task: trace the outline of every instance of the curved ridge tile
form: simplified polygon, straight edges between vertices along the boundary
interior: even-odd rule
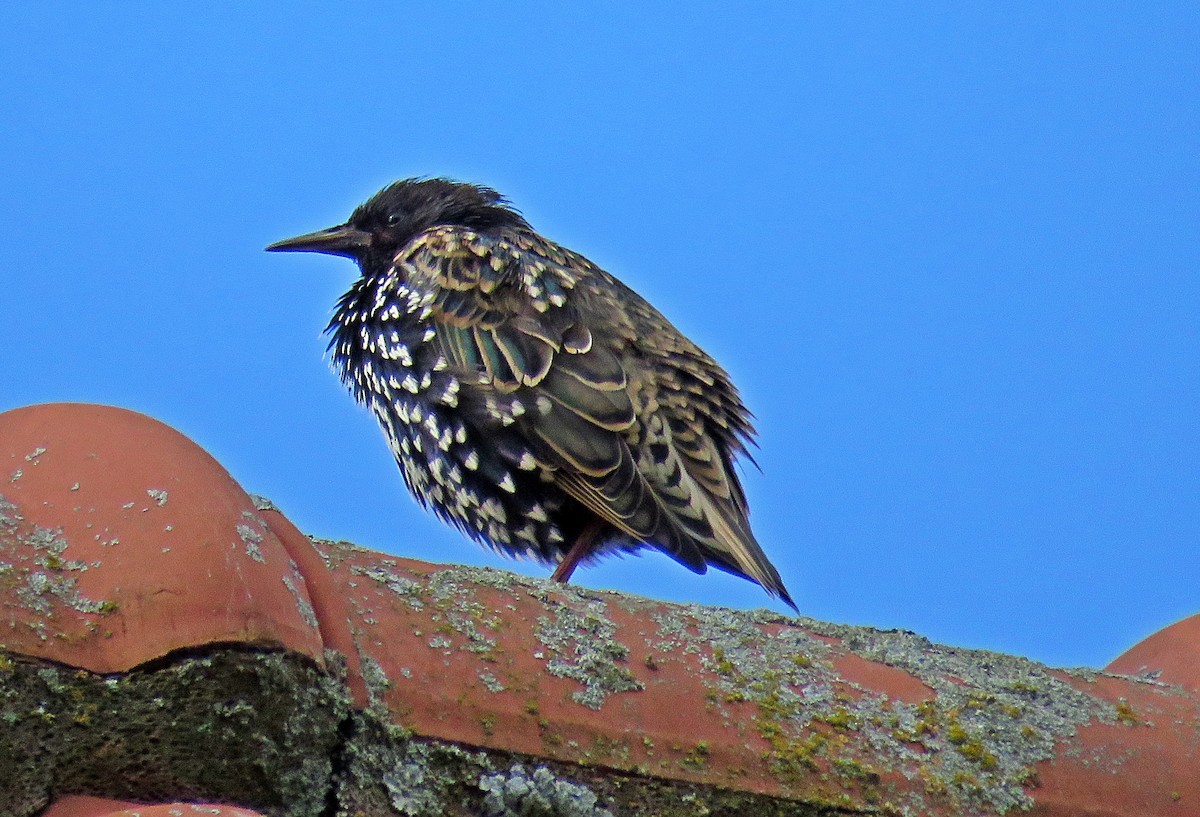
[[[1196,614],[1168,626],[1152,634],[1112,661],[1106,668],[1106,672],[1152,678],[1157,681],[1200,690],[1200,614]]]
[[[282,646],[320,660],[323,646],[303,575],[255,504],[219,463],[193,442],[162,423],[132,411],[105,406],[67,403],[33,406],[0,413],[0,602],[6,613],[0,621],[0,648],[103,673],[122,671],[180,648],[219,642],[239,642]]]

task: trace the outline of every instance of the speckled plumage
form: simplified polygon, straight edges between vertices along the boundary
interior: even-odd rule
[[[753,435],[748,413],[724,370],[635,292],[583,257],[542,237],[499,195],[487,188],[439,179],[397,181],[360,206],[344,225],[277,243],[268,249],[342,254],[357,260],[363,274],[340,300],[328,328],[335,367],[358,401],[375,413],[412,495],[469,536],[510,555],[528,555],[558,567],[555,577],[566,581],[575,565],[610,552],[655,547],[698,573],[710,565],[754,581],[790,605],[792,600],[749,529],[746,498],[732,465]]]

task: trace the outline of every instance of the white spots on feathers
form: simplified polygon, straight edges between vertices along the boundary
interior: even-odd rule
[[[503,506],[499,501],[494,498],[488,498],[483,503],[481,507],[481,514],[503,524],[507,523],[507,515]]]
[[[488,372],[459,367],[454,356],[440,345],[438,328],[432,321],[445,291],[414,279],[422,273],[421,264],[398,259],[396,269],[339,309],[332,324],[335,334],[331,347],[336,367],[357,398],[377,417],[406,484],[420,502],[476,538],[502,550],[525,552],[549,559],[564,541],[555,521],[562,500],[553,495],[528,496],[525,489],[552,482],[552,472],[521,443],[516,424],[549,414],[555,404],[535,391],[502,392],[494,387]],[[480,264],[475,281],[463,278],[464,286],[486,297],[512,281],[507,274],[519,270],[521,286],[536,309],[543,313],[567,302],[562,293],[575,283],[558,264],[510,244],[501,252],[494,239],[477,236],[461,245],[492,266],[492,271]],[[591,347],[588,330],[575,328],[562,338],[562,349],[576,354]],[[497,449],[501,435],[505,444]]]
[[[385,337],[381,331],[378,338],[378,354],[386,360],[396,360],[405,368],[411,368],[414,361],[410,350],[406,343],[399,342],[397,333],[392,332],[390,338]]]

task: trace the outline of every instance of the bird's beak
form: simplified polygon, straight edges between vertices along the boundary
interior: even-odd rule
[[[313,252],[352,257],[357,257],[361,251],[369,247],[371,243],[371,234],[347,224],[343,224],[335,227],[286,239],[267,246],[265,251],[284,252]]]

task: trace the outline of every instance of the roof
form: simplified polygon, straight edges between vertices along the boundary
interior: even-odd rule
[[[997,814],[1032,808],[1039,815],[1177,815],[1199,809],[1200,615],[1175,624],[1134,647],[1104,670],[1050,668],[1019,657],[933,644],[915,633],[846,626],[772,613],[675,604],[532,579],[502,571],[423,563],[305,536],[271,503],[248,495],[214,459],[177,431],[132,411],[95,405],[53,403],[0,413],[0,719],[0,801],[12,804],[4,814],[62,817],[109,814],[323,815],[527,814]]]

